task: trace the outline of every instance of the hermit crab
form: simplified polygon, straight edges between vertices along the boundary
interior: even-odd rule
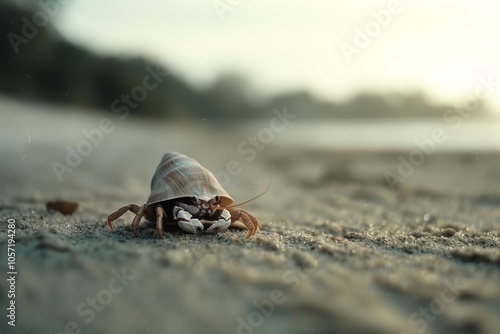
[[[163,223],[171,223],[176,224],[183,230],[189,233],[217,233],[225,230],[235,222],[241,220],[248,230],[246,238],[253,236],[260,228],[259,220],[246,211],[235,208],[238,206],[244,204],[264,194],[270,186],[261,194],[245,202],[232,206],[233,200],[220,184],[214,175],[195,160],[176,152],[168,152],[163,157],[152,179],[151,186],[151,193],[146,203],[141,206],[134,204],[126,205],[109,215],[107,221],[109,227],[113,230],[113,222],[129,210],[136,214],[132,224],[132,230],[135,236],[139,238],[138,226],[143,216],[150,221],[156,221],[156,229],[159,240],[163,238]],[[205,225],[209,225],[206,230]]]

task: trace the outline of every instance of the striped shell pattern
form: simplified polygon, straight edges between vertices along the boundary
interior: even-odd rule
[[[233,200],[220,184],[214,175],[208,170],[199,164],[197,161],[177,152],[167,152],[163,157],[152,179],[151,186],[151,193],[147,201],[147,205],[183,197],[196,197],[202,200],[207,201],[216,196],[220,196],[220,206],[227,206],[231,204]]]

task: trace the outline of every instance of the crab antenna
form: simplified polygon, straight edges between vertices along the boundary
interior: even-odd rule
[[[274,172],[274,164],[273,162],[271,176],[268,184],[265,190],[260,194],[248,200],[238,204],[228,206],[227,208],[233,208],[250,202],[262,196],[269,190],[272,180]]]

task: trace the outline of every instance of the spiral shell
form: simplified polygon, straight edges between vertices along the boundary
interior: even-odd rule
[[[214,175],[195,160],[177,152],[167,152],[163,157],[152,179],[151,186],[151,193],[147,201],[148,205],[156,203],[175,199],[183,197],[196,197],[202,200],[207,201],[216,196],[220,196],[220,206],[227,206],[234,202],[233,200],[220,184]]]

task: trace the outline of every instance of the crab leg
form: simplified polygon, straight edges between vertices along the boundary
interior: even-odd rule
[[[156,229],[158,236],[159,239],[162,239],[163,235],[163,230],[162,226],[163,222],[163,217],[167,215],[166,214],[162,206],[157,206],[156,209],[157,220],[156,223]]]
[[[260,224],[258,220],[256,218],[246,211],[242,210],[234,210],[230,209],[231,215],[231,221],[234,222],[238,220],[241,220],[245,225],[249,231],[246,237],[247,239],[254,235],[260,228]]]
[[[130,204],[125,206],[110,214],[107,219],[107,222],[111,230],[112,228],[113,230],[113,222],[120,217],[125,213],[128,211],[130,211],[136,214],[139,212],[140,208],[138,205],[134,204]]]
[[[141,206],[138,211],[137,214],[132,223],[132,230],[134,234],[138,239],[139,235],[139,234],[137,230],[139,224],[142,217],[143,217],[145,208],[146,208],[146,204],[145,204]]]
[[[177,222],[179,227],[186,232],[196,234],[204,231],[204,228],[202,224],[199,219],[192,218],[192,214],[185,209],[179,206],[173,206],[173,219]]]

